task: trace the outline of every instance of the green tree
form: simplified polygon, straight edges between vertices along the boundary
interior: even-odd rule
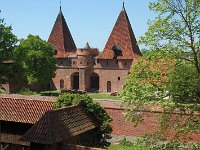
[[[54,50],[52,46],[40,38],[39,36],[30,35],[26,38],[28,39],[21,39],[20,42],[19,46],[15,51],[15,61],[21,65],[23,69],[24,76],[25,76],[29,84],[40,83],[45,83],[49,81],[54,76],[56,67],[56,60],[57,59],[53,58]]]
[[[151,2],[149,8],[153,11],[159,15],[154,20],[148,22],[149,28],[145,35],[146,36],[141,37],[140,42],[146,45],[152,50],[166,50],[175,54],[177,59],[181,59],[191,63],[194,65],[197,71],[199,80],[200,82],[200,27],[199,29],[200,23],[200,0],[159,0],[156,2]]]
[[[87,107],[87,111],[92,113],[95,114],[96,118],[98,119],[97,126],[96,128],[85,133],[81,135],[81,142],[80,140],[81,145],[93,147],[99,147],[106,148],[108,147],[110,143],[106,140],[111,139],[110,134],[112,131],[110,124],[112,120],[108,114],[106,112],[100,105],[100,104],[93,101],[92,98],[87,95],[83,94],[63,94],[59,96],[54,104],[54,108],[58,108],[66,106],[76,105],[82,102],[83,103],[85,103]]]
[[[12,29],[11,26],[6,26],[3,19],[1,17],[0,19],[0,83],[4,82],[8,80],[8,77],[12,75],[14,71],[12,70],[15,68],[12,64],[12,60],[14,56],[13,57],[13,52],[16,47],[16,45],[18,41],[16,36],[12,33]]]
[[[140,39],[140,43],[144,44],[149,47],[150,51],[133,66],[130,74],[126,81],[122,95],[124,102],[129,104],[126,110],[126,118],[130,120],[135,126],[144,121],[143,120],[143,111],[148,108],[151,112],[150,106],[156,107],[158,106],[163,112],[160,117],[160,130],[159,135],[166,138],[167,131],[173,129],[176,133],[173,139],[186,138],[190,137],[192,133],[199,133],[200,124],[198,118],[194,113],[200,113],[200,49],[200,28],[199,30],[200,22],[200,0],[157,0],[157,2],[150,3],[150,9],[157,13],[159,15],[153,21],[149,21],[149,28],[145,35]],[[177,111],[181,114],[172,117],[173,112]],[[188,113],[192,114],[187,117],[183,114]]]

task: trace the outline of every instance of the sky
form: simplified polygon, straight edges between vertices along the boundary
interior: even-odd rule
[[[123,0],[61,0],[62,11],[67,23],[76,45],[79,48],[83,48],[88,41],[90,46],[95,48],[99,48],[100,51],[102,51],[110,34],[119,14],[122,9]],[[29,34],[38,35],[43,39],[47,41],[52,29],[59,11],[60,4],[60,0],[0,0],[0,11],[1,9],[0,17],[4,18],[6,25],[11,25],[13,29],[13,33],[19,38],[26,38]],[[144,35],[148,28],[147,21],[155,16],[155,14],[149,10],[148,6],[150,1],[156,1],[154,0],[125,0],[125,7],[131,24],[135,35],[137,40],[143,35]],[[140,48],[144,47],[140,45]]]

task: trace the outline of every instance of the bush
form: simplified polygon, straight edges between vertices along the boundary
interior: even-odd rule
[[[120,143],[118,144],[125,146],[132,146],[134,144],[130,141],[129,141],[125,138],[124,138],[118,142]]]
[[[35,92],[32,91],[27,88],[22,88],[18,93],[18,94],[25,95],[35,95]]]
[[[56,108],[60,108],[66,106],[76,105],[80,103],[85,103],[86,107],[87,106],[86,110],[89,112],[94,113],[95,115],[98,119],[97,127],[96,128],[85,133],[81,134],[80,143],[82,145],[92,147],[96,147],[107,148],[110,144],[107,140],[111,138],[110,134],[112,131],[112,127],[111,129],[110,123],[112,120],[108,114],[106,112],[100,105],[100,104],[93,101],[92,98],[85,94],[71,94],[67,93],[59,96],[54,104],[55,109]]]

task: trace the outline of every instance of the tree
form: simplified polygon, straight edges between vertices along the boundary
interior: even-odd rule
[[[141,37],[140,42],[146,45],[151,50],[133,66],[130,74],[126,81],[122,95],[124,102],[129,104],[126,110],[126,118],[128,119],[136,125],[143,122],[143,111],[149,107],[147,106],[159,106],[163,113],[160,115],[160,130],[159,134],[166,138],[167,131],[173,129],[176,133],[173,139],[179,139],[184,137],[188,139],[187,135],[190,137],[192,133],[199,133],[199,128],[200,126],[198,118],[194,113],[200,113],[200,49],[200,28],[199,30],[200,23],[199,19],[200,15],[200,0],[157,0],[159,1],[150,3],[150,9],[156,12],[158,15],[154,20],[149,22],[149,28],[144,37]],[[179,115],[174,116],[173,113],[178,111]],[[184,114],[189,112],[190,114],[187,118]]]
[[[11,26],[6,26],[3,19],[1,17],[0,20],[0,83],[5,82],[9,79],[7,78],[12,75],[14,71],[12,70],[16,67],[13,67],[12,62],[13,56],[13,52],[16,47],[16,43],[18,42],[17,37],[12,33],[12,29]]]
[[[22,39],[21,38],[19,47],[16,49],[14,54],[15,56],[14,60],[18,63],[20,63],[23,69],[23,72],[29,84],[40,83],[45,83],[51,80],[52,77],[54,76],[56,67],[55,64],[56,64],[56,60],[57,59],[53,58],[54,50],[52,46],[40,38],[39,36],[30,35],[26,38],[28,39]]]
[[[200,27],[199,29],[200,23],[199,19],[200,15],[200,0],[158,0],[159,1],[150,3],[150,9],[158,14],[154,21],[148,21],[149,27],[148,31],[145,34],[145,36],[141,37],[140,42],[146,45],[152,50],[163,49],[172,52],[176,55],[177,59],[181,59],[191,63],[195,66],[198,76],[200,82]]]
[[[92,113],[95,114],[96,118],[98,119],[98,123],[96,128],[85,133],[81,135],[81,142],[80,140],[81,145],[93,147],[100,147],[104,148],[108,147],[110,143],[107,140],[111,138],[110,135],[111,131],[112,133],[112,127],[111,129],[110,123],[112,120],[108,114],[106,112],[100,105],[100,104],[93,101],[92,98],[87,95],[83,94],[63,94],[59,96],[54,104],[54,107],[57,108],[74,105],[76,105],[80,103],[85,103],[87,107],[87,111]]]

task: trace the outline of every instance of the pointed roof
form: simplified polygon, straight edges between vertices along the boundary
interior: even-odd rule
[[[113,29],[107,42],[103,51],[103,53],[98,56],[98,59],[111,59],[115,58],[120,59],[132,59],[137,58],[142,55],[139,48],[134,34],[128,17],[123,3],[122,11],[120,13]],[[118,47],[118,49],[115,48]]]
[[[95,128],[96,126],[97,121],[98,121],[94,114],[92,114],[86,111],[86,107],[85,104],[79,104],[75,106],[71,106],[63,108],[48,111],[40,118],[38,122],[37,122],[22,136],[21,140],[36,143],[47,144],[51,144],[64,141],[65,140]]]
[[[60,10],[54,25],[48,40],[49,44],[50,43],[54,46],[57,51],[57,55],[56,53],[55,57],[62,58],[66,58],[69,54],[74,53],[75,53],[76,49],[76,46],[73,39],[71,34],[64,17],[62,13],[61,7],[60,5]]]

